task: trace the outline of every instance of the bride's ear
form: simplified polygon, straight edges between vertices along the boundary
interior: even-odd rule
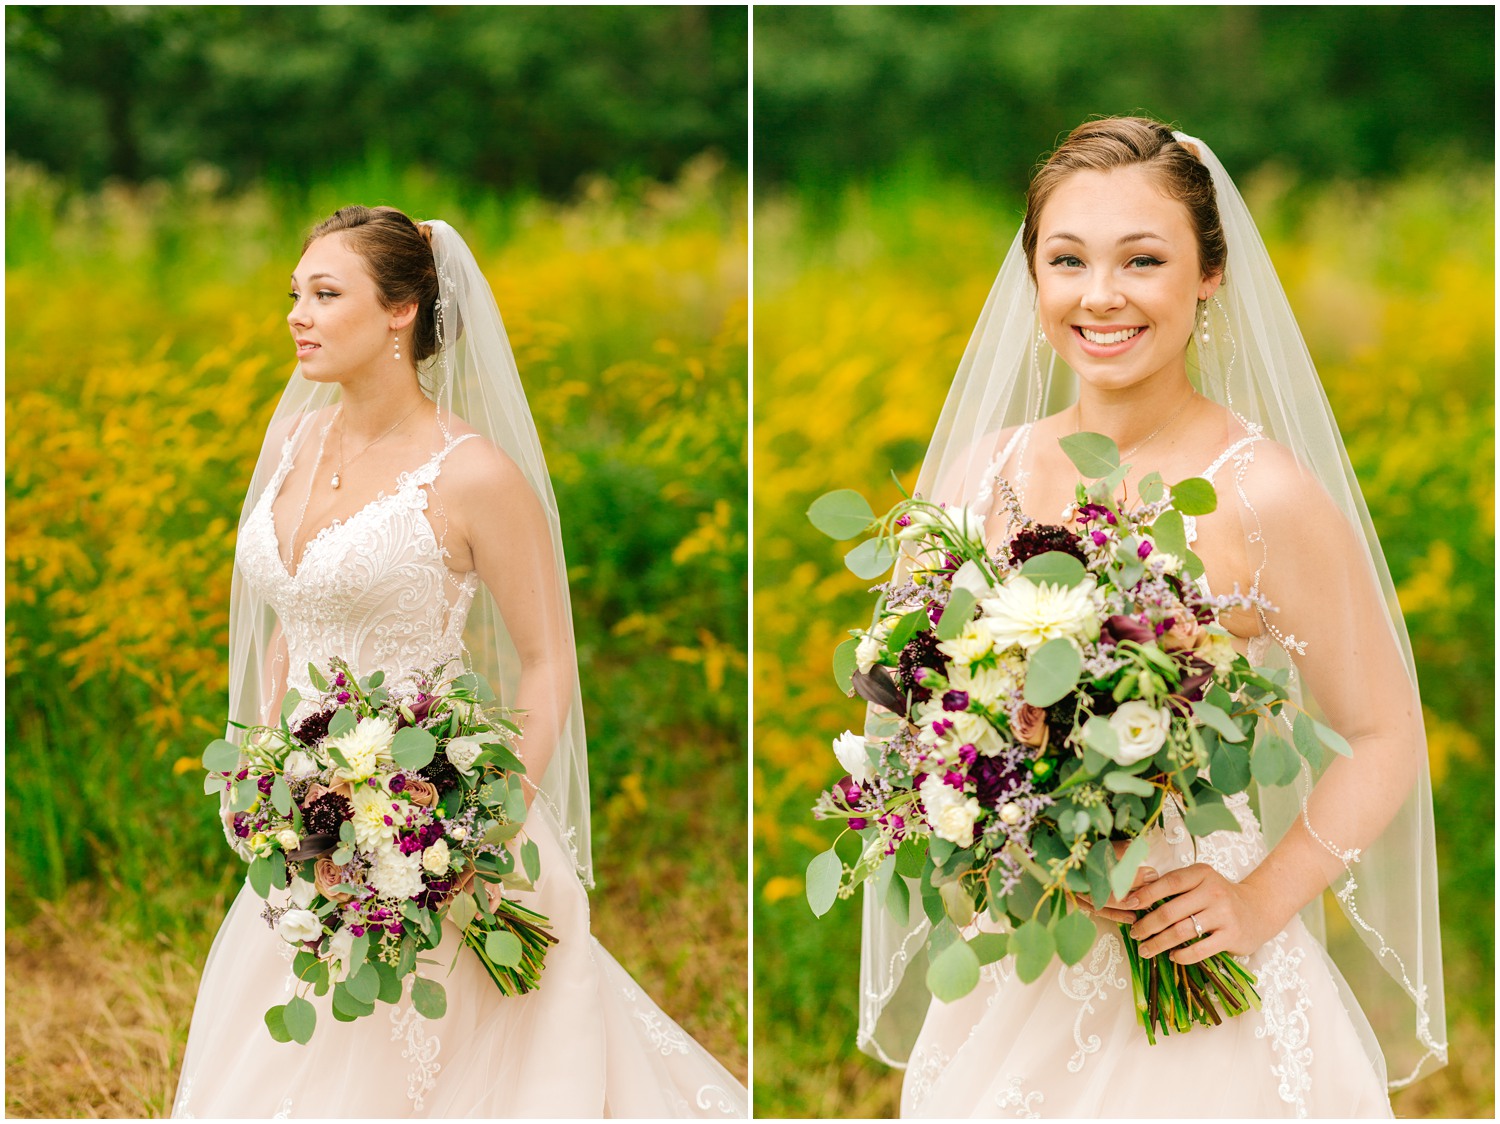
[[[418,303],[414,301],[391,311],[390,330],[399,332],[408,329],[416,319],[418,308]]]
[[[1217,291],[1223,281],[1223,270],[1216,273],[1204,275],[1198,294],[1198,301],[1205,301],[1211,298]]]

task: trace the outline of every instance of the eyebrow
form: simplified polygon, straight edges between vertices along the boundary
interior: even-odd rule
[[[307,282],[310,283],[320,278],[330,278],[337,280],[334,274],[325,272],[313,273],[307,278]],[[290,278],[293,282],[297,281],[296,274],[291,274]]]
[[[1162,241],[1167,241],[1161,236],[1151,231],[1139,231],[1121,237],[1117,242],[1117,246],[1137,241],[1150,239]],[[1083,245],[1085,241],[1078,236],[1067,232],[1059,232],[1050,235],[1046,241],[1063,240]]]

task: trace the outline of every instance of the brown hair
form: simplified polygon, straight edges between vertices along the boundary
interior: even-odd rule
[[[1022,244],[1029,272],[1036,279],[1034,258],[1038,239],[1037,221],[1052,192],[1074,172],[1085,170],[1104,171],[1136,165],[1144,166],[1164,194],[1184,205],[1197,235],[1201,272],[1206,276],[1223,271],[1227,260],[1227,248],[1210,173],[1193,145],[1177,141],[1168,126],[1144,117],[1116,117],[1090,121],[1078,126],[1037,170],[1028,189],[1022,232]]]
[[[437,351],[436,304],[439,293],[430,229],[426,224],[418,225],[400,210],[389,206],[369,207],[354,205],[341,208],[314,228],[303,243],[303,252],[315,240],[328,234],[343,233],[347,247],[361,255],[375,283],[382,306],[391,311],[413,302],[417,303],[417,316],[411,327],[410,355],[419,363]]]

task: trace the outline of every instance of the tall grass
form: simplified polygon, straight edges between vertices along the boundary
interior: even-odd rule
[[[763,1115],[886,1115],[897,1108],[900,1076],[855,1052],[859,910],[841,907],[815,922],[803,898],[802,869],[832,838],[808,814],[817,792],[837,775],[828,742],[862,713],[834,687],[829,660],[844,626],[868,608],[864,585],[843,569],[840,547],[817,534],[803,514],[814,497],[835,487],[858,487],[881,509],[900,495],[886,474],[893,468],[910,488],[953,372],[1020,216],[1020,200],[996,199],[916,171],[835,195],[756,200],[755,611],[756,1099]],[[1491,1111],[1494,1077],[1473,1055],[1489,1058],[1492,1025],[1493,763],[1493,188],[1488,168],[1413,179],[1376,190],[1353,185],[1297,187],[1262,178],[1247,193],[1324,381],[1385,548],[1417,653],[1435,785],[1449,1025],[1456,1063],[1395,1098],[1397,1112],[1460,1116]]]
[[[273,183],[228,196],[208,169],[173,183],[76,195],[27,166],[7,168],[6,580],[7,922],[18,938],[81,896],[114,937],[99,955],[118,961],[161,943],[197,966],[244,870],[223,844],[212,802],[201,794],[198,752],[224,725],[228,591],[236,517],[266,421],[290,370],[284,292],[306,228],[345,202],[392,203],[419,217],[445,217],[468,239],[496,291],[555,482],[569,564],[591,758],[599,880],[595,931],[671,1012],[742,1072],[745,1053],[745,586],[745,184],[705,157],[670,184],[586,183],[572,205],[493,196],[381,163],[332,176],[307,193]],[[184,1029],[189,1012],[178,1000],[171,1017]]]

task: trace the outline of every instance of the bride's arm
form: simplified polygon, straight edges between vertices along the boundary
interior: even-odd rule
[[[1156,911],[1150,925],[1137,926],[1142,934],[1164,933],[1165,948],[1176,943],[1165,927],[1185,923],[1189,913],[1211,908],[1223,913],[1224,927],[1204,941],[1172,954],[1180,962],[1194,962],[1222,949],[1249,954],[1287,925],[1296,912],[1346,871],[1342,855],[1365,848],[1379,837],[1401,806],[1418,775],[1425,744],[1419,699],[1390,623],[1389,614],[1363,542],[1315,479],[1300,470],[1286,450],[1268,444],[1260,449],[1244,484],[1253,511],[1245,513],[1252,531],[1258,519],[1266,550],[1260,590],[1278,610],[1265,616],[1279,638],[1305,650],[1293,658],[1306,695],[1316,700],[1324,720],[1348,740],[1353,753],[1333,760],[1309,796],[1304,811],[1262,863],[1239,883],[1213,888],[1216,901],[1200,904],[1196,897],[1206,883],[1193,883],[1195,867],[1165,875],[1153,888],[1154,895],[1182,894]],[[1260,563],[1258,548],[1251,542],[1251,566]]]
[[[498,604],[505,627],[516,647],[521,669],[516,697],[502,701],[519,710],[523,733],[517,749],[526,766],[528,807],[547,769],[570,712],[576,688],[577,667],[568,610],[559,581],[547,515],[518,467],[503,453],[483,440],[470,440],[450,457],[442,479],[450,514],[468,547],[473,567]]]

